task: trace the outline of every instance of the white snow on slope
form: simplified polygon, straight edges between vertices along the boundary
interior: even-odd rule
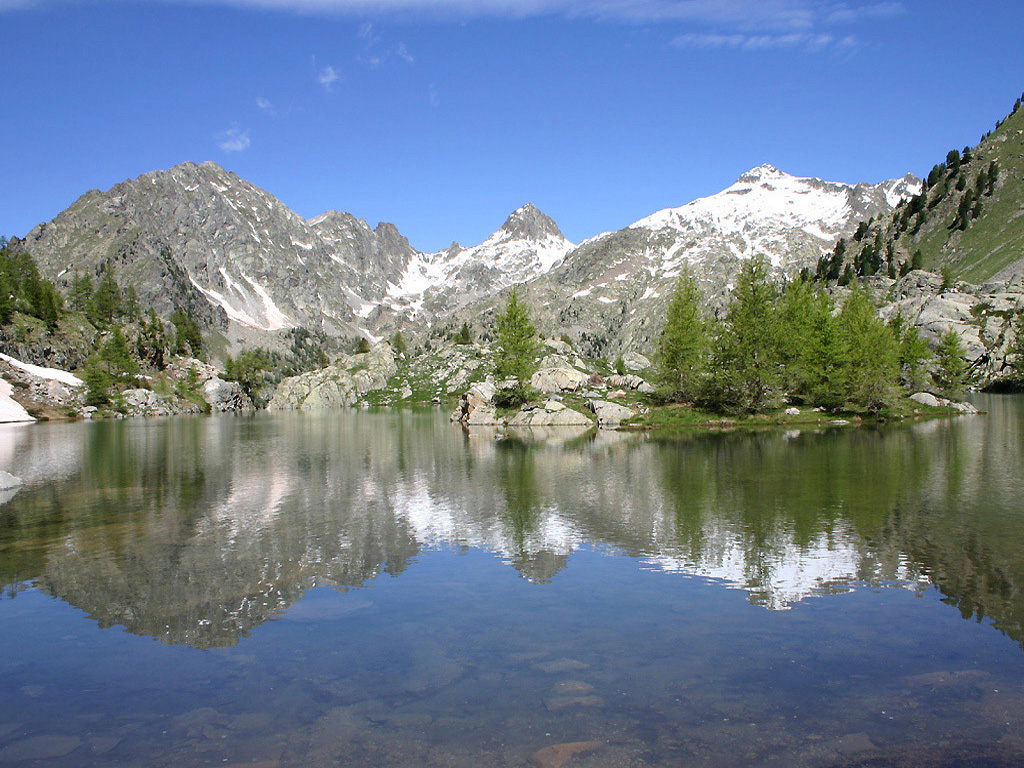
[[[759,253],[769,254],[776,267],[784,264],[786,247],[784,239],[787,233],[801,231],[822,242],[822,248],[830,247],[855,213],[851,203],[857,190],[866,191],[867,187],[792,176],[770,165],[763,165],[742,175],[736,183],[714,195],[699,199],[681,207],[662,210],[633,224],[630,228],[657,231],[669,230],[694,236],[698,242],[678,245],[664,259],[666,268],[699,257],[700,239],[712,237],[728,241],[735,255]],[[921,188],[902,180],[893,180],[880,187],[879,192],[891,207]]]
[[[576,245],[563,237],[550,234],[539,240],[520,238],[501,228],[478,246],[452,251],[451,249],[431,254],[417,254],[409,263],[399,281],[391,286],[385,299],[405,299],[410,301],[414,309],[419,309],[422,295],[431,288],[456,285],[473,272],[492,270],[488,287],[494,291],[531,279],[549,270],[563,259]]]
[[[74,387],[83,386],[84,382],[72,373],[58,369],[43,367],[25,363],[5,354],[0,353],[0,358],[13,366],[25,371],[40,378],[57,381]]]
[[[271,331],[294,327],[294,323],[275,304],[263,286],[244,274],[240,275],[248,286],[233,279],[223,267],[219,269],[227,288],[226,294],[211,288],[204,287],[190,276],[191,283],[212,303],[223,308],[228,317],[241,324],[265,331]]]
[[[3,378],[0,378],[0,423],[23,422],[31,422],[35,420],[24,408],[11,397],[13,390],[13,386]]]

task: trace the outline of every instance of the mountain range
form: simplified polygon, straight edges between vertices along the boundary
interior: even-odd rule
[[[166,316],[178,307],[237,347],[301,325],[337,338],[360,336],[375,340],[397,329],[417,334],[458,322],[483,323],[503,290],[522,283],[544,332],[570,334],[592,353],[644,344],[682,266],[689,265],[710,297],[725,295],[739,263],[757,253],[768,257],[776,268],[790,273],[808,267],[865,219],[883,216],[920,191],[923,183],[912,175],[876,184],[846,184],[791,176],[769,165],[754,168],[718,194],[657,212],[621,230],[602,234],[577,245],[567,239],[553,220],[530,203],[518,209],[484,243],[468,248],[455,243],[437,254],[417,251],[392,223],[370,224],[350,214],[332,210],[307,221],[266,191],[211,162],[185,163],[117,184],[106,192],[90,190],[52,221],[37,226],[14,246],[32,254],[44,274],[66,287],[79,271],[95,275],[112,265],[121,280],[135,286],[143,303]]]

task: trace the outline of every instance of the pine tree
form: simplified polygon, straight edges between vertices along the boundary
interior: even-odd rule
[[[139,339],[139,356],[158,370],[164,370],[166,363],[165,358],[168,342],[163,323],[156,314],[155,310],[151,308],[147,320],[142,326],[142,332]]]
[[[791,393],[799,396],[815,405],[835,409],[842,405],[844,394],[844,352],[833,315],[832,302],[828,294],[812,286],[792,284],[786,289],[780,304],[780,320],[783,340],[780,346],[780,354],[785,374],[785,385]]]
[[[900,377],[903,384],[910,389],[915,390],[920,389],[923,385],[924,364],[932,355],[930,348],[926,340],[919,335],[916,328],[899,313],[890,323],[890,328],[897,342],[900,368]]]
[[[467,322],[464,322],[460,330],[455,337],[455,343],[461,345],[470,345],[473,341],[472,332]]]
[[[136,378],[139,372],[139,365],[133,357],[125,336],[120,327],[115,327],[101,347],[99,351],[100,360],[106,365],[108,373],[117,381],[127,386],[133,386],[136,382]]]
[[[500,380],[512,378],[518,380],[520,390],[525,391],[529,381],[535,369],[535,360],[540,348],[536,329],[531,320],[526,305],[519,300],[518,288],[514,288],[510,293],[503,312],[496,318],[497,357],[495,369],[495,377]]]
[[[661,332],[655,359],[660,382],[668,391],[671,397],[687,400],[697,396],[706,372],[710,343],[710,328],[701,311],[702,297],[694,279],[689,272],[685,272],[678,278],[674,292],[667,309],[665,324]]]
[[[408,349],[407,344],[401,331],[396,331],[391,338],[391,345],[396,355],[405,355]]]
[[[748,260],[739,274],[733,300],[730,306],[718,342],[718,349],[712,361],[710,400],[721,410],[755,412],[772,407],[779,402],[782,382],[779,323],[777,308],[779,292],[769,277],[767,263],[761,256]]]
[[[371,352],[371,345],[368,339],[362,337],[357,340],[356,346],[356,354],[365,354]]]
[[[4,325],[9,322],[15,309],[14,292],[13,282],[10,276],[4,271],[0,269],[0,325]]]
[[[104,328],[122,313],[122,296],[120,287],[117,282],[114,267],[109,265],[104,269],[93,295],[90,310],[90,318],[97,327]]]
[[[845,370],[847,394],[849,401],[876,413],[891,405],[896,399],[896,383],[899,373],[899,358],[896,340],[891,330],[877,317],[874,306],[868,296],[862,290],[855,290],[846,300],[838,316],[838,323],[846,353]]]
[[[935,378],[944,393],[950,396],[956,396],[962,393],[968,379],[968,367],[965,357],[965,352],[961,338],[955,330],[951,329],[941,335],[937,352],[937,367],[935,371]]]
[[[80,312],[88,312],[92,301],[93,293],[93,280],[88,274],[78,273],[72,281],[69,294],[69,302],[73,310]]]
[[[84,368],[82,377],[86,386],[85,405],[97,407],[108,404],[110,400],[110,391],[114,384],[114,379],[108,372],[97,352],[88,359]]]
[[[176,309],[170,316],[170,321],[175,329],[173,353],[182,356],[190,356],[202,360],[203,351],[202,336],[197,324],[180,309]]]

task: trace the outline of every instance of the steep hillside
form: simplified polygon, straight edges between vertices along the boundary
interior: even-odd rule
[[[843,260],[852,266],[855,274],[887,271],[890,261],[898,269],[913,265],[936,271],[944,270],[972,283],[1007,280],[1024,272],[1024,111],[1019,100],[1013,112],[975,147],[952,151],[929,173],[924,191],[888,216],[880,217],[848,243]]]

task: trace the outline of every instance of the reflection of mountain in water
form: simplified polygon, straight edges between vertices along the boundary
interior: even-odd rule
[[[474,547],[494,553],[533,582],[549,582],[583,544],[609,545],[667,572],[701,576],[748,591],[752,602],[774,609],[861,583],[918,588],[933,581],[966,616],[987,615],[1008,635],[1022,638],[1022,534],[1011,513],[1021,490],[1011,467],[1020,467],[1020,420],[1015,411],[984,419],[936,422],[904,428],[785,435],[778,433],[715,435],[669,440],[605,433],[589,438],[528,443],[483,432],[466,434],[438,418],[410,413],[203,419],[67,426],[21,431],[11,467],[31,484],[0,510],[0,578],[32,581],[108,625],[196,647],[227,646],[297,601],[315,584],[356,587],[384,572],[397,576],[423,547]],[[63,457],[59,477],[33,475],[50,454]]]

